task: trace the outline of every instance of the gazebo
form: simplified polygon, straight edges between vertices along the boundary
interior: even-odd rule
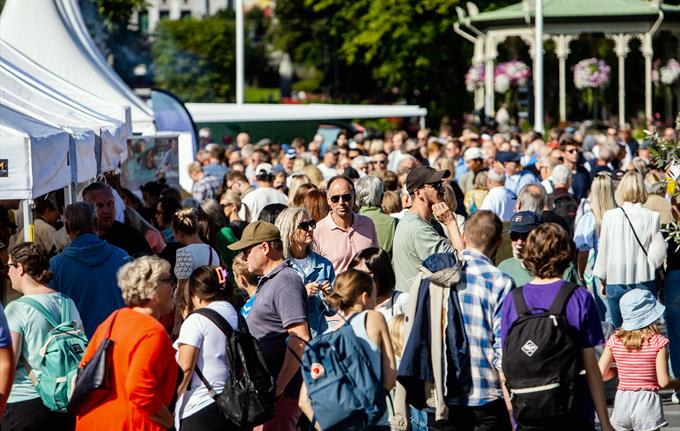
[[[645,116],[649,122],[652,117],[652,67],[653,53],[652,40],[659,31],[670,31],[678,41],[678,50],[680,54],[680,6],[667,5],[658,0],[649,1],[639,0],[543,0],[543,41],[552,40],[555,44],[555,53],[559,63],[559,121],[566,121],[566,60],[570,53],[570,43],[586,33],[604,33],[605,37],[613,41],[614,50],[618,58],[618,114],[620,126],[625,123],[625,60],[630,51],[629,44],[632,39],[640,39],[640,51],[645,61]],[[535,60],[534,33],[534,0],[525,0],[519,3],[493,11],[481,13],[473,3],[467,2],[467,11],[457,7],[459,21],[454,26],[455,32],[475,44],[472,65],[485,65],[485,86],[475,92],[475,109],[483,108],[487,116],[494,115],[494,63],[498,55],[497,47],[510,37],[518,37],[528,45],[531,58]]]

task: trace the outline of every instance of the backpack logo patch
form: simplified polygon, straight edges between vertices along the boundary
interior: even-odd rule
[[[311,377],[315,380],[323,376],[325,373],[324,367],[319,363],[313,363],[311,367]]]
[[[530,357],[538,350],[539,346],[536,345],[532,340],[528,340],[521,348],[521,349],[526,355]]]

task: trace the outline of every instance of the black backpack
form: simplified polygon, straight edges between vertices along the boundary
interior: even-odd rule
[[[528,429],[553,425],[559,421],[573,418],[575,407],[575,383],[581,369],[580,350],[574,332],[568,325],[564,312],[565,306],[571,294],[579,286],[567,282],[560,289],[549,310],[529,310],[523,296],[523,287],[514,290],[512,294],[518,318],[511,326],[504,343],[502,366],[511,400],[514,417],[521,429]]]
[[[208,390],[211,397],[215,400],[224,416],[240,429],[248,430],[269,420],[274,416],[275,390],[275,382],[268,369],[258,342],[249,332],[241,315],[239,313],[239,330],[233,330],[226,320],[216,311],[206,308],[201,308],[191,312],[209,318],[225,335],[227,340],[226,346],[229,371],[229,378],[225,383],[223,392],[218,394],[204,377],[200,369],[196,367],[195,372]]]
[[[563,218],[569,224],[569,233],[573,236],[575,220],[579,206],[578,200],[570,194],[563,194],[565,195],[553,196],[551,198],[553,204],[554,212]]]

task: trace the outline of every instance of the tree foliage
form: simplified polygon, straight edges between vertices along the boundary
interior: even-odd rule
[[[457,18],[455,7],[463,4],[460,0],[356,0],[349,2],[342,0],[289,0],[275,4],[277,23],[273,33],[273,40],[277,47],[289,53],[297,63],[313,67],[323,73],[324,90],[335,96],[349,95],[354,98],[364,99],[378,97],[382,100],[400,99],[429,106],[433,113],[460,113],[468,104],[462,103],[470,97],[464,90],[463,76],[469,64],[472,46],[455,33],[452,26]],[[498,0],[481,2],[480,9],[502,7],[517,1]]]
[[[97,11],[103,20],[103,24],[109,32],[114,33],[125,31],[132,16],[135,11],[139,11],[146,4],[146,0],[96,0]]]
[[[170,91],[185,101],[208,102],[226,102],[232,100],[235,94],[235,22],[220,15],[199,20],[191,18],[176,21],[164,20],[157,25],[157,37],[152,49],[155,71],[155,83],[157,87]],[[261,67],[264,56],[261,47],[252,46],[246,37],[246,70]]]

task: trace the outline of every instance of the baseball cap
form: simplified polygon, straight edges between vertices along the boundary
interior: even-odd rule
[[[467,149],[464,154],[464,161],[469,161],[477,159],[484,159],[481,149],[476,147],[472,147]]]
[[[538,226],[544,222],[541,215],[535,212],[531,211],[521,211],[514,214],[511,218],[510,232],[523,233],[528,233]]]
[[[285,157],[288,159],[295,159],[297,156],[297,154],[296,150],[291,148],[292,149],[288,149],[285,153]]]
[[[251,223],[247,225],[243,232],[240,240],[228,246],[229,249],[235,251],[239,251],[258,244],[269,241],[280,240],[280,233],[277,227],[270,223],[260,220]]]
[[[520,162],[521,158],[521,157],[518,153],[510,151],[500,151],[496,153],[496,159],[497,161],[502,163],[515,162]]]
[[[411,170],[406,179],[406,187],[409,192],[422,187],[428,184],[432,184],[440,182],[443,179],[448,178],[451,174],[449,170],[444,170],[438,171],[430,167],[425,167],[421,166]]]
[[[273,173],[273,166],[269,163],[260,163],[255,169],[255,174],[258,175],[264,174],[268,175],[272,175]]]
[[[636,288],[631,290],[623,295],[619,302],[621,313],[623,320],[622,329],[629,331],[645,328],[658,320],[664,314],[665,306],[658,302],[652,293],[648,290]]]

